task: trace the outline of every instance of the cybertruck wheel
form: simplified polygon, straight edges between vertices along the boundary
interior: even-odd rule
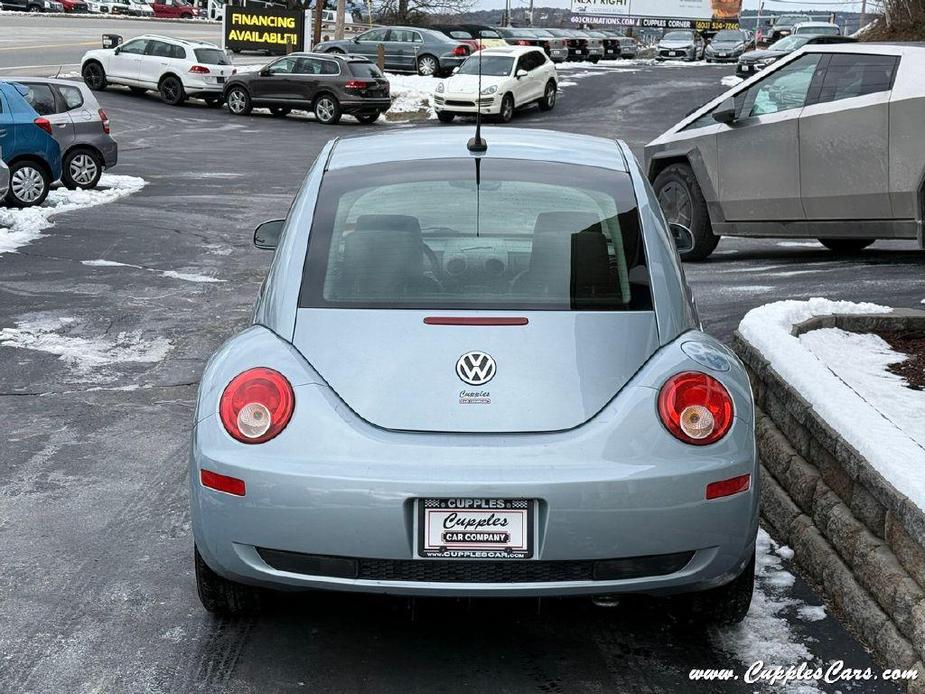
[[[858,252],[874,243],[876,239],[864,238],[825,238],[817,240],[824,246],[835,253],[842,254],[849,254]]]
[[[198,595],[203,606],[207,611],[216,615],[226,617],[238,617],[256,614],[260,611],[262,604],[262,594],[259,589],[234,582],[224,578],[215,573],[204,561],[198,551],[194,548],[195,571]]]
[[[689,228],[694,238],[695,245],[691,251],[681,254],[682,261],[700,261],[708,257],[716,247],[721,238],[713,233],[705,200],[695,174],[687,164],[672,164],[660,172],[652,184],[668,223],[679,223]]]
[[[677,620],[683,625],[698,628],[713,626],[728,626],[740,623],[748,613],[752,598],[754,586],[755,560],[754,555],[739,577],[726,585],[704,591],[674,597],[670,599],[673,603],[669,608]]]

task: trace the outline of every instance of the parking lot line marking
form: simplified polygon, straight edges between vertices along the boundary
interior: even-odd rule
[[[79,63],[54,63],[56,64],[40,65],[20,65],[16,66],[0,67],[0,72],[5,71],[13,71],[27,69],[50,68],[69,67],[79,65]]]
[[[28,45],[8,47],[0,47],[0,51],[4,51],[27,50],[43,48],[58,48],[74,46],[82,46],[97,45],[99,41],[87,41],[83,42],[64,43],[54,44],[48,44]]]

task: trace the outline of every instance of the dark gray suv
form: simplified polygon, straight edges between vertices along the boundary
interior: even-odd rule
[[[246,115],[255,107],[268,107],[273,115],[283,117],[294,109],[312,111],[319,122],[326,124],[336,124],[343,114],[350,114],[362,123],[372,123],[391,106],[389,83],[377,66],[362,56],[307,53],[292,53],[265,66],[257,72],[239,74],[231,78],[225,87],[224,96],[230,112],[236,115]]]
[[[9,77],[4,80],[18,82],[28,89],[25,99],[39,115],[44,117],[52,124],[52,133],[60,146],[62,157],[62,183],[69,188],[95,188],[104,170],[115,166],[118,158],[118,145],[111,136],[109,119],[88,87],[82,83],[60,79],[32,77]]]

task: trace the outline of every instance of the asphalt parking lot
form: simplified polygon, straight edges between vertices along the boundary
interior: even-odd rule
[[[233,623],[213,620],[198,605],[192,569],[186,459],[197,381],[206,359],[222,341],[249,322],[253,301],[271,256],[251,247],[251,229],[262,220],[283,216],[310,163],[328,139],[408,127],[470,128],[471,122],[439,127],[434,121],[363,126],[349,118],[330,128],[300,118],[235,117],[194,102],[177,109],[115,88],[99,95],[121,149],[116,174],[142,177],[144,189],[111,203],[57,216],[42,237],[0,258],[0,401],[5,430],[0,442],[0,692],[370,691],[383,692],[577,692],[754,691],[758,685],[687,682],[691,668],[738,668],[762,648],[736,633],[688,634],[665,622],[657,604],[632,599],[610,608],[584,601],[443,601],[316,595],[281,598],[260,618]],[[813,243],[724,239],[708,262],[686,267],[706,330],[727,339],[747,309],[775,299],[821,296],[912,307],[925,300],[925,255],[906,242],[881,242],[854,258],[837,258]],[[511,125],[625,138],[640,157],[643,144],[723,88],[719,82],[732,66],[633,66],[572,69],[558,106],[550,113],[526,112]],[[758,603],[779,602],[778,619],[749,625],[783,630],[765,637],[791,644],[788,652],[767,652],[767,659],[843,659],[851,668],[872,665],[868,654],[830,615],[807,620],[798,608],[823,604],[804,581],[788,579],[786,552],[781,552],[783,571],[766,574]],[[135,21],[45,20],[55,32],[25,30],[26,19],[5,18],[0,26],[0,73],[55,74],[50,65],[70,65],[114,23],[128,36],[142,32]],[[869,683],[820,687],[823,691],[895,691]],[[183,24],[182,31],[215,38],[216,27]]]

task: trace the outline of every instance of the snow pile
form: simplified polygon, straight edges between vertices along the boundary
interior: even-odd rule
[[[911,389],[904,378],[888,370],[890,366],[907,360],[907,355],[897,352],[878,335],[854,333],[835,328],[812,330],[800,336],[800,342],[856,393],[925,450],[925,392]]]
[[[873,314],[891,312],[890,308],[868,303],[856,303],[815,298],[808,301],[783,301],[759,307],[747,313],[738,327],[742,336],[762,353],[776,372],[802,395],[819,415],[868,460],[884,478],[920,508],[925,510],[925,449],[911,436],[890,420],[810,350],[804,342],[791,334],[792,327],[815,316],[842,314]],[[858,380],[867,388],[873,388],[869,378],[870,365],[884,360],[883,355],[870,354],[866,356],[868,376],[861,374],[863,367],[854,360],[850,364],[859,370]],[[889,397],[900,397],[898,385]]]
[[[63,187],[50,192],[45,202],[40,206],[21,209],[11,208],[0,208],[0,254],[12,251],[41,237],[41,231],[53,225],[49,218],[54,215],[112,202],[141,190],[147,182],[138,177],[103,174],[98,188],[91,190],[69,190]]]
[[[825,617],[824,607],[805,605],[802,601],[786,594],[796,581],[794,575],[784,568],[782,560],[792,558],[792,549],[778,545],[763,529],[759,529],[756,544],[756,587],[748,614],[742,622],[736,626],[713,630],[711,637],[718,647],[736,657],[743,665],[750,666],[758,660],[769,666],[788,667],[801,662],[813,661],[813,655],[806,646],[803,638],[792,630],[787,614],[795,609],[800,617],[807,621],[814,621]],[[804,683],[789,690],[806,694],[820,691],[813,683]]]
[[[735,75],[726,75],[721,80],[721,85],[728,87],[733,87],[740,84],[744,79]]]
[[[390,92],[393,99],[392,105],[388,112],[390,115],[397,114],[408,116],[416,114],[425,116],[429,118],[437,118],[431,104],[431,98],[437,84],[442,80],[438,78],[425,76],[387,73],[385,75],[390,84]]]
[[[88,260],[81,261],[83,265],[93,267],[125,267],[153,272],[165,277],[197,283],[211,283],[224,282],[224,280],[205,275],[194,273],[187,273],[170,270],[161,270],[154,268],[103,259]]]
[[[140,331],[120,332],[112,336],[107,335],[92,337],[85,336],[87,332],[74,317],[58,317],[27,321],[19,321],[15,328],[0,328],[0,346],[40,351],[56,355],[71,368],[80,374],[86,374],[99,367],[129,362],[154,363],[163,360],[171,348],[171,343],[161,336],[148,341],[142,338]]]

